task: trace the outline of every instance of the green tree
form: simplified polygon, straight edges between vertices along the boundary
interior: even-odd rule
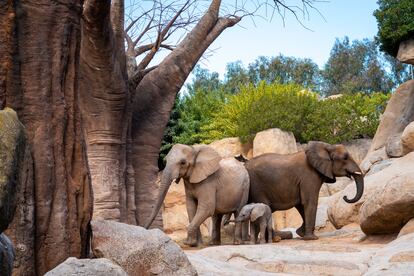
[[[292,83],[298,84],[309,89],[317,89],[320,83],[320,71],[318,65],[310,59],[303,59],[284,56],[280,54],[280,55],[271,58],[265,57],[259,57],[254,62],[249,65],[249,74],[251,82],[257,84],[261,81],[265,81],[269,83],[277,82],[285,84]]]
[[[395,57],[397,54],[400,42],[414,37],[414,0],[378,0],[379,9],[375,10],[374,15],[378,22],[378,27],[379,29],[376,38],[380,45],[381,50]]]
[[[394,85],[392,79],[386,71],[383,58],[379,52],[374,41],[366,39],[362,40],[356,40],[351,43],[346,36],[342,41],[337,38],[331,51],[330,56],[323,70],[323,86],[322,93],[325,95],[330,95],[344,93],[350,93],[361,92],[365,93],[380,92],[388,93]]]

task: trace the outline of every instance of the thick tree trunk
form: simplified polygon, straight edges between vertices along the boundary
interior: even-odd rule
[[[126,74],[124,49],[119,44],[119,27],[113,27],[110,18],[115,22],[119,22],[123,16],[119,15],[120,10],[119,1],[114,1],[112,11],[110,1],[90,0],[84,2],[84,11],[82,23],[82,34],[80,54],[80,65],[82,81],[80,85],[80,101],[85,137],[87,144],[88,159],[94,194],[94,218],[100,218],[134,222],[135,218],[128,219],[128,209],[132,208],[127,200],[126,173],[126,141],[129,123],[127,78]]]
[[[34,165],[35,213],[35,247],[36,271],[40,276],[70,256],[83,257],[88,253],[89,235],[89,224],[92,208],[92,195],[84,144],[81,130],[80,111],[78,107],[78,58],[80,34],[81,1],[63,1],[51,3],[47,1],[23,0],[19,1],[9,1],[13,6],[13,10],[6,17],[15,19],[14,36],[6,41],[11,41],[12,56],[8,56],[12,60],[7,71],[6,85],[2,84],[2,103],[16,110],[26,129]],[[1,65],[8,57],[0,55]],[[5,15],[0,13],[2,23]],[[7,26],[1,25],[2,32]]]
[[[165,127],[167,123],[177,94],[189,74],[204,52],[221,33],[225,29],[234,25],[239,22],[241,18],[222,18],[218,17],[221,1],[213,0],[208,11],[194,28],[169,56],[154,70],[147,74],[138,85],[135,92],[132,126],[132,156],[135,173],[135,192],[135,199],[137,216],[139,225],[144,225],[149,218],[158,194],[158,186],[156,182],[158,168],[157,163],[159,151]],[[161,222],[159,215],[152,225],[154,227],[161,227]]]

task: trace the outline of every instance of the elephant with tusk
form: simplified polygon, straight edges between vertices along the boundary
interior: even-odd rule
[[[158,197],[155,206],[145,227],[149,227],[157,214],[165,198],[169,187],[173,181],[177,182],[181,177],[184,181],[186,198],[186,204],[188,216],[190,222],[188,228],[188,235],[185,243],[190,246],[196,246],[202,242],[199,227],[208,217],[212,217],[212,237],[211,244],[217,245],[221,243],[220,236],[221,221],[224,214],[235,212],[236,216],[243,206],[247,203],[249,190],[249,176],[246,169],[242,163],[233,158],[222,159],[216,151],[209,146],[203,145],[187,146],[189,145],[175,144],[166,157],[166,166],[162,174]],[[235,229],[235,243],[241,243],[241,223],[237,223]]]
[[[310,141],[306,151],[287,155],[269,153],[258,156],[246,162],[245,165],[250,177],[250,183],[249,202],[263,203],[269,206],[273,212],[279,210],[287,210],[295,206],[302,218],[303,222],[302,226],[296,230],[297,234],[305,240],[313,240],[319,238],[314,234],[314,230],[318,201],[319,191],[323,183],[334,183],[339,176],[347,176],[355,179],[357,191],[355,197],[351,199],[344,197],[344,200],[348,203],[352,203],[356,202],[361,198],[364,188],[364,177],[358,165],[352,158],[343,145],[333,145],[322,142]]]

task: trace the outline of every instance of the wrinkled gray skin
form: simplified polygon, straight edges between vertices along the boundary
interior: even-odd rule
[[[208,217],[212,217],[212,239],[210,243],[216,245],[221,243],[220,231],[222,216],[227,213],[238,213],[247,202],[249,189],[249,176],[243,164],[233,158],[222,159],[216,151],[209,146],[203,145],[187,146],[189,145],[175,144],[166,157],[166,166],[162,175],[158,198],[152,213],[148,222],[146,228],[150,226],[158,212],[164,200],[170,185],[174,179],[177,183],[180,178],[184,179],[187,211],[190,223],[188,227],[188,235],[186,245],[195,246],[202,242],[199,227]],[[235,244],[241,243],[241,224],[237,223],[235,229]]]
[[[349,203],[357,202],[361,198],[364,188],[364,182],[363,175],[359,167],[348,153],[343,145],[331,145],[326,143],[313,141],[308,144],[306,151],[287,155],[283,155],[271,153],[264,154],[254,158],[246,162],[245,166],[249,173],[250,181],[249,202],[258,202],[263,203],[269,206],[273,212],[279,210],[285,210],[295,207],[298,211],[303,219],[303,223],[301,227],[297,229],[296,233],[305,240],[313,240],[318,238],[314,234],[314,230],[319,193],[322,183],[334,183],[337,176],[347,176],[355,179],[357,191],[355,197],[351,199],[344,197],[344,200]]]
[[[272,244],[273,230],[273,224],[272,213],[270,207],[265,204],[261,203],[251,203],[244,206],[241,210],[239,214],[234,221],[234,222],[239,223],[246,223],[250,222],[250,243],[255,245],[258,237],[261,244],[266,243],[266,231],[267,233],[267,242]],[[234,220],[230,220],[224,223],[233,221]],[[258,235],[260,232],[260,236]]]

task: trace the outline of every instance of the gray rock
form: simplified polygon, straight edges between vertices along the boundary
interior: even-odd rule
[[[412,108],[414,105],[414,80],[409,80],[398,87],[391,97],[382,116],[382,118],[372,142],[371,147],[369,152],[372,152],[380,148],[385,146],[388,137],[394,134],[402,132],[405,128],[410,122],[414,121],[414,109]]]
[[[113,221],[95,220],[91,222],[93,235],[92,242],[92,250],[95,256],[101,258],[106,258],[118,264],[130,275],[197,275],[197,273],[180,247],[161,231],[158,229],[147,230],[138,226],[129,225]]]
[[[281,130],[277,128],[273,128],[257,133],[254,139],[253,144],[253,157],[266,153],[290,154],[298,151],[298,150],[295,138],[292,132],[288,132]]]
[[[368,270],[363,276],[396,275],[413,275],[414,269],[414,233],[400,237],[388,244],[383,248],[377,251],[370,261]]]
[[[128,276],[128,274],[119,266],[113,263],[109,260],[104,258],[94,259],[79,259],[72,257],[70,257],[63,262],[52,270],[46,273],[45,276],[64,276],[68,275],[87,276],[92,276],[90,275],[99,276]]]
[[[414,151],[414,122],[411,122],[404,130],[401,137],[401,142],[402,146],[403,154],[406,154],[412,151]]]
[[[413,170],[414,158],[414,151],[402,157],[394,160],[389,166],[378,172],[373,174],[367,175],[364,178],[365,185],[364,186],[364,192],[361,198],[358,202],[349,204],[343,200],[343,196],[347,195],[348,197],[356,195],[356,184],[349,184],[344,190],[333,195],[330,198],[328,210],[328,216],[333,225],[338,229],[350,223],[359,223],[359,212],[362,204],[376,193],[379,188],[380,192],[388,182],[397,177]]]
[[[400,42],[399,49],[397,55],[397,59],[402,62],[405,63],[414,65],[414,39],[409,39],[405,41]]]
[[[11,242],[5,234],[0,234],[0,275],[5,276],[11,275],[13,267],[14,254],[13,247]]]
[[[359,213],[360,223],[362,231],[366,234],[387,234],[398,233],[402,227],[404,225],[412,218],[414,217],[414,171],[409,171],[404,173],[395,175],[395,176],[387,181],[383,181],[381,186],[371,193],[362,206]]]
[[[388,137],[385,148],[386,152],[389,157],[399,157],[403,156],[403,149],[401,141],[401,137],[402,133],[396,133],[398,134],[393,134]]]

